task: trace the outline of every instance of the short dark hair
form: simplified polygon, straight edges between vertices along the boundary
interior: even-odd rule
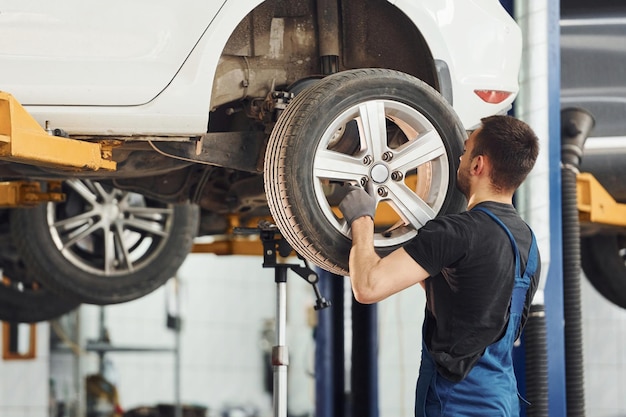
[[[524,180],[535,164],[539,150],[539,141],[531,127],[524,122],[511,116],[496,115],[481,119],[482,125],[475,141],[472,157],[479,155],[487,155],[493,167],[491,181],[498,190],[516,190]]]

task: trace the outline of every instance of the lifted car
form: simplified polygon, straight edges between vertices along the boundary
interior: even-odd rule
[[[0,180],[62,180],[67,201],[23,209],[7,209],[14,247],[29,272],[55,293],[83,302],[102,304],[124,302],[148,293],[173,276],[191,247],[193,236],[227,233],[233,214],[243,223],[254,217],[271,215],[288,242],[309,261],[335,274],[346,275],[350,242],[348,226],[335,208],[343,184],[373,182],[380,208],[391,214],[388,226],[376,231],[375,248],[384,255],[410,239],[425,222],[444,212],[459,211],[464,207],[463,197],[455,189],[456,166],[467,130],[479,124],[481,117],[508,111],[517,93],[521,48],[520,29],[497,1],[454,2],[398,0],[293,0],[151,1],[63,2],[0,0],[0,90],[11,93],[48,132],[71,139],[110,146],[116,170],[72,170],[7,161],[0,163]]]

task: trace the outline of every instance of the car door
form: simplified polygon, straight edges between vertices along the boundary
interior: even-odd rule
[[[10,92],[24,105],[50,105],[123,106],[144,104],[158,95],[173,78],[225,1],[173,0],[0,0],[0,90]]]

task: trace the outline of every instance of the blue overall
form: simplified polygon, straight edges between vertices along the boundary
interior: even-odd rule
[[[505,334],[501,339],[487,347],[483,355],[464,379],[459,382],[453,382],[438,374],[434,360],[422,340],[422,358],[416,392],[415,417],[428,417],[451,416],[457,417],[472,416],[481,417],[500,416],[519,416],[519,403],[516,379],[513,366],[512,349],[520,323],[525,301],[531,278],[536,271],[538,260],[537,244],[533,233],[528,260],[523,276],[520,273],[520,259],[518,247],[511,232],[497,216],[484,207],[477,207],[473,209],[483,211],[504,229],[509,237],[515,254],[515,281],[510,306],[510,316]]]

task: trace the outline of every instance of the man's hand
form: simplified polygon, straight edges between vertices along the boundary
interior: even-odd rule
[[[356,219],[364,216],[368,216],[374,219],[376,207],[376,199],[369,194],[362,188],[352,185],[347,185],[348,191],[347,193],[340,203],[339,208],[343,215],[349,225]]]

